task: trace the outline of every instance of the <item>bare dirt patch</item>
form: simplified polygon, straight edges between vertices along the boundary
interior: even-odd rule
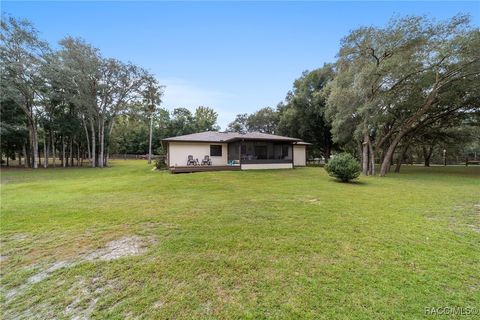
[[[85,260],[90,261],[100,260],[107,261],[121,258],[130,256],[139,255],[143,253],[147,250],[147,241],[137,236],[133,236],[129,237],[125,237],[117,240],[110,241],[105,247],[92,252],[84,257]]]
[[[15,241],[23,241],[29,239],[28,235],[26,235],[28,234],[18,233],[13,235],[9,238],[12,240]]]
[[[468,224],[467,226],[469,227],[474,231],[478,233],[480,233],[480,227],[476,226],[477,225]]]
[[[68,267],[74,264],[73,262],[65,261],[60,261],[51,265],[50,267],[43,271],[29,278],[27,282],[31,284],[37,283],[43,280],[49,276],[54,272],[62,268]]]
[[[111,284],[100,284],[100,277],[94,277],[90,282],[90,283],[83,278],[76,282],[74,286],[70,288],[69,293],[76,298],[65,308],[64,312],[66,316],[71,317],[71,319],[90,319],[91,316],[99,299],[107,288],[111,287]]]
[[[133,256],[140,255],[147,251],[148,245],[154,242],[152,238],[133,236],[127,236],[125,237],[108,242],[103,248],[81,255],[76,259],[64,261],[58,261],[52,264],[47,268],[39,272],[27,279],[26,283],[10,290],[6,294],[7,302],[11,301],[14,297],[23,292],[33,285],[42,281],[48,278],[55,272],[63,268],[68,268],[86,261],[108,261]]]
[[[453,208],[456,213],[450,216],[450,223],[455,227],[462,228],[466,228],[477,233],[480,233],[480,203],[470,204],[458,205]],[[453,231],[459,234],[463,233],[458,231]]]
[[[467,222],[470,222],[466,225],[475,232],[480,233],[480,203],[476,203],[478,204],[474,204],[472,209],[467,213]]]

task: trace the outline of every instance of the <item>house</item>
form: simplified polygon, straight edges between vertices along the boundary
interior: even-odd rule
[[[223,132],[208,131],[199,133],[167,138],[162,141],[167,150],[167,164],[172,173],[187,172],[221,170],[270,169],[287,169],[306,165],[306,146],[310,144],[299,139],[257,132],[245,133]]]

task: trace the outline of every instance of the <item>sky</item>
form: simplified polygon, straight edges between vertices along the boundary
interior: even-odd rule
[[[0,5],[3,12],[18,18],[25,18],[31,21],[40,32],[40,37],[55,47],[60,39],[68,35],[82,38],[101,50],[103,56],[132,62],[152,72],[161,84],[166,86],[162,107],[172,110],[177,107],[185,107],[193,111],[199,105],[213,107],[219,114],[218,123],[223,129],[240,113],[251,113],[263,107],[274,107],[285,98],[295,79],[299,78],[302,72],[320,67],[325,63],[334,62],[342,39],[351,31],[361,26],[383,26],[393,17],[408,15],[425,15],[438,20],[445,20],[458,13],[471,14],[473,25],[480,26],[480,0],[467,2],[428,1],[418,2],[407,1],[397,2],[326,2],[168,2],[86,1],[82,2],[62,1],[42,2],[2,1]]]

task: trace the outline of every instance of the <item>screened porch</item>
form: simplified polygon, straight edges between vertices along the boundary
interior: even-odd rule
[[[270,164],[275,163],[293,163],[293,145],[289,142],[254,141],[237,141],[228,144],[228,161],[230,162],[239,160],[243,164],[259,164],[266,163]]]

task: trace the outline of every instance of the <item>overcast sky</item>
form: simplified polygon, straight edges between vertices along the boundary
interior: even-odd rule
[[[350,30],[366,25],[383,26],[392,16],[405,15],[427,15],[439,20],[446,19],[460,12],[471,14],[474,25],[480,26],[480,1],[462,2],[248,2],[241,3],[235,2],[112,2],[12,2],[2,1],[2,12],[32,21],[40,32],[42,38],[54,45],[64,36],[69,35],[83,38],[101,50],[104,56],[133,62],[153,72],[161,84],[167,85],[163,107],[171,110],[176,107],[186,107],[193,110],[198,105],[210,106],[219,113],[219,123],[223,129],[239,113],[249,113],[266,106],[274,106],[284,99],[294,80],[300,76],[302,71],[314,69],[334,60],[341,40]]]

